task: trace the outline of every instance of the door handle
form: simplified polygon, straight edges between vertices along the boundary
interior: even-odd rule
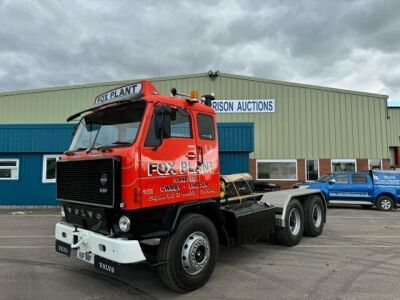
[[[197,161],[198,166],[202,165],[204,161],[203,154],[203,148],[201,146],[197,146],[197,150],[199,154],[199,157]]]
[[[196,153],[194,152],[189,152],[186,156],[187,158],[193,160],[191,159],[196,159],[197,157]]]

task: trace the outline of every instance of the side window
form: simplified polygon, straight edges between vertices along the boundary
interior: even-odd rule
[[[348,175],[344,174],[345,175],[339,175],[335,176],[335,180],[337,183],[341,183],[348,184]]]
[[[42,182],[45,183],[55,183],[56,181],[56,163],[59,158],[60,155],[44,155],[43,157],[42,170]]]
[[[171,137],[186,138],[191,138],[192,136],[190,117],[189,113],[184,109],[179,108],[177,109],[172,109],[171,122]]]
[[[179,108],[177,109],[173,108],[171,116],[171,137],[182,138],[191,138],[192,136],[190,117],[189,113],[184,109]],[[160,142],[157,138],[155,132],[155,114],[153,114],[146,138],[144,146],[147,147],[154,147],[158,146]]]
[[[366,184],[368,182],[367,179],[366,175],[362,174],[352,174],[352,183],[355,184]]]
[[[144,146],[147,147],[155,147],[159,145],[159,139],[157,139],[155,132],[155,115],[153,114],[150,125],[149,126],[148,131],[145,142]]]
[[[214,126],[214,122],[212,116],[203,114],[199,114],[197,115],[198,133],[200,138],[202,139],[213,140],[215,139]]]

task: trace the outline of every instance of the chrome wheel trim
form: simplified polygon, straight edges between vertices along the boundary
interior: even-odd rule
[[[317,228],[319,228],[321,226],[322,220],[322,209],[320,205],[319,204],[315,204],[313,208],[312,217],[313,215],[313,225]]]
[[[210,244],[208,238],[203,232],[197,231],[192,233],[191,233],[184,243],[182,248],[181,259],[183,267],[186,273],[190,275],[196,275],[200,273],[207,265],[209,261],[210,255]]]
[[[289,229],[292,235],[298,235],[299,231],[300,233],[301,222],[300,217],[300,213],[298,209],[296,208],[294,208],[290,211],[289,216]]]
[[[392,205],[391,206],[391,201],[387,199],[383,199],[380,203],[380,205],[384,210],[388,210],[390,209]]]

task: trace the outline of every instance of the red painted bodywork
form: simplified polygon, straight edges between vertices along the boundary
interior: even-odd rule
[[[189,201],[219,198],[220,190],[219,183],[220,179],[217,132],[215,114],[213,109],[199,102],[195,103],[182,99],[160,95],[156,88],[148,81],[141,81],[142,87],[143,99],[146,103],[145,113],[135,141],[130,147],[116,147],[109,151],[93,150],[87,154],[84,150],[71,155],[61,157],[65,160],[115,156],[121,157],[122,174],[121,201],[123,210],[132,210]],[[192,138],[165,138],[158,148],[144,146],[145,141],[153,113],[154,108],[156,104],[167,104],[174,108],[184,108],[190,113],[192,132]],[[212,117],[214,121],[215,138],[211,140],[200,139],[196,117],[198,113],[206,114]],[[203,164],[198,163],[202,152],[203,154]],[[158,171],[154,171],[154,164],[160,165]],[[153,172],[149,173],[149,163],[153,166]],[[174,173],[168,168],[173,165]],[[111,105],[99,109],[106,109]]]

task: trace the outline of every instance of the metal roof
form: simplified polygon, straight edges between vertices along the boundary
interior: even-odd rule
[[[0,96],[14,95],[30,93],[38,93],[54,91],[80,89],[96,87],[100,87],[113,86],[141,80],[158,81],[167,81],[185,79],[194,78],[209,77],[208,73],[193,73],[195,74],[180,75],[160,77],[140,78],[106,82],[61,86],[42,88],[36,89],[22,90],[1,92]],[[276,80],[248,76],[225,73],[219,73],[219,77],[233,78],[257,82],[260,82],[276,84],[320,90],[330,91],[358,95],[364,95],[388,99],[388,95],[368,92],[342,89],[337,88],[314,85]]]

